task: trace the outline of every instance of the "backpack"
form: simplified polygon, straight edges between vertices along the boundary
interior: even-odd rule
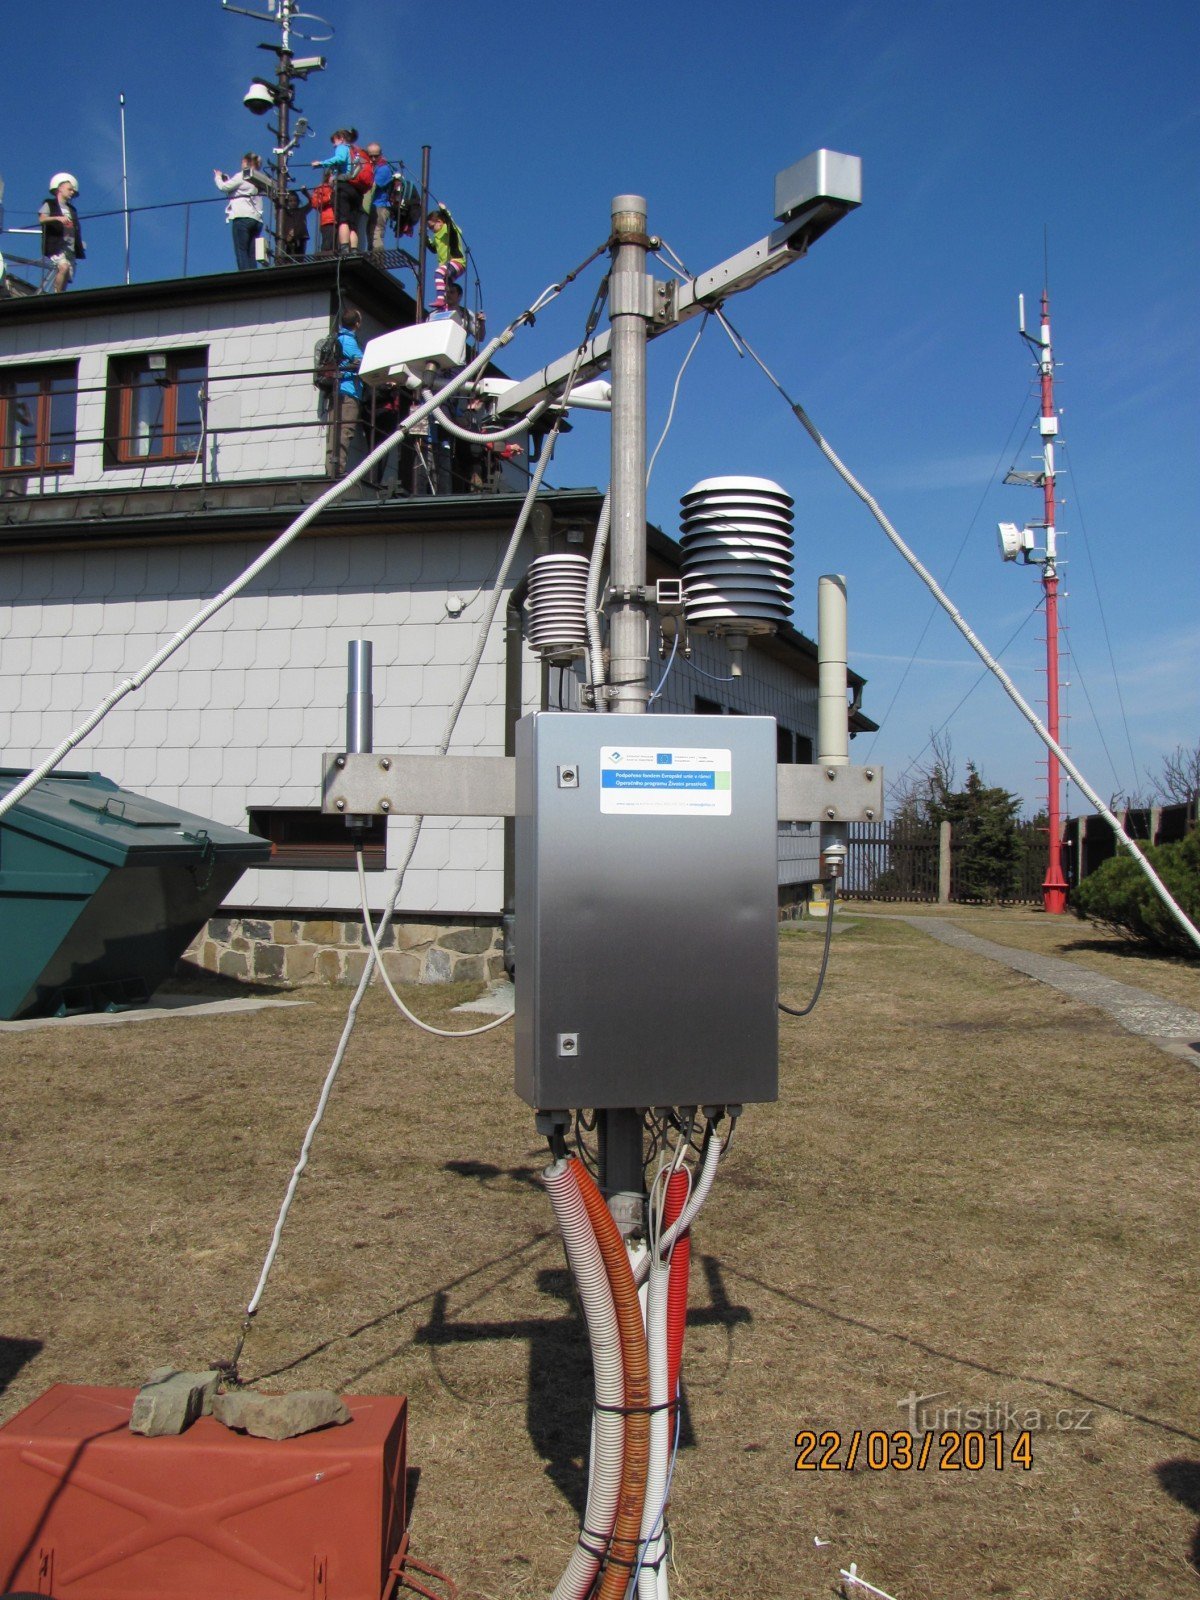
[[[411,234],[420,220],[421,210],[421,196],[417,185],[402,172],[397,172],[392,181],[389,204],[392,220],[397,234]]]
[[[375,164],[361,147],[353,146],[350,152],[350,162],[347,181],[352,189],[364,194],[374,187]]]
[[[314,347],[313,374],[312,380],[315,387],[323,392],[330,393],[337,388],[340,374],[341,347],[339,332],[335,330],[321,338]]]

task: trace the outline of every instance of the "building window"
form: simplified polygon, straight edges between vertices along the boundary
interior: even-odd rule
[[[723,715],[723,707],[719,702],[697,694],[694,698],[694,710],[697,715]]]
[[[795,733],[781,724],[777,724],[777,759],[779,764],[811,764],[813,757],[812,741],[808,737]]]
[[[106,466],[175,461],[195,456],[201,445],[203,391],[207,374],[207,350],[202,349],[142,354],[114,359],[110,362],[106,434]]]
[[[77,363],[48,366],[0,369],[0,471],[11,473],[63,472],[72,470],[74,463],[78,377]]]
[[[343,816],[325,813],[315,808],[272,808],[248,808],[248,828],[253,834],[272,841],[272,854],[265,867],[318,870],[355,870],[355,849],[362,847],[365,871],[383,871],[386,867],[386,816],[370,817],[365,831],[352,830]]]

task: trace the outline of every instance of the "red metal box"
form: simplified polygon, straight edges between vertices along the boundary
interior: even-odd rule
[[[348,1424],[277,1443],[237,1434],[204,1417],[180,1437],[148,1438],[128,1432],[134,1389],[55,1385],[0,1429],[0,1590],[25,1590],[71,1600],[379,1600],[390,1585],[388,1568],[403,1539],[406,1510],[406,1400],[401,1397],[344,1397],[354,1419]]]

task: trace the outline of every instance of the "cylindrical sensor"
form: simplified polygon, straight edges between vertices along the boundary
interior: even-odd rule
[[[346,752],[352,754],[371,753],[373,745],[372,643],[368,639],[349,640],[346,715]]]

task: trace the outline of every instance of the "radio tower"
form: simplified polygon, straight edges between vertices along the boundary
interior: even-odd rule
[[[1048,730],[1056,744],[1060,743],[1060,664],[1058,602],[1055,443],[1059,428],[1053,393],[1054,364],[1051,340],[1048,289],[1042,289],[1039,338],[1025,332],[1024,295],[1020,297],[1020,335],[1036,352],[1040,381],[1041,412],[1038,425],[1042,442],[1042,468],[1040,472],[1009,471],[1004,482],[1042,487],[1044,502],[1042,522],[1018,530],[1013,524],[1000,524],[1000,542],[1003,559],[1011,560],[1020,555],[1026,563],[1040,566],[1044,598]],[[1047,757],[1048,864],[1042,888],[1045,913],[1062,914],[1067,910],[1067,885],[1062,870],[1061,845],[1061,777],[1059,759],[1051,752]],[[1033,531],[1040,527],[1045,541],[1038,550]]]

